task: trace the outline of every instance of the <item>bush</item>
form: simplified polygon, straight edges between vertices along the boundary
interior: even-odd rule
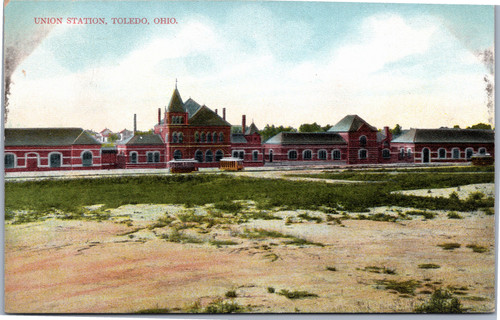
[[[453,250],[457,248],[459,248],[462,246],[458,243],[445,243],[437,245],[445,250]]]
[[[448,218],[451,219],[462,219],[462,215],[461,217],[458,213],[454,212],[449,212],[447,215]]]
[[[465,247],[470,248],[474,251],[472,252],[483,253],[488,251],[487,247],[481,246],[474,244],[470,244]]]
[[[236,291],[234,290],[229,290],[231,291],[227,291],[225,294],[226,297],[229,298],[236,298],[237,296]]]
[[[377,280],[376,283],[384,286],[386,290],[394,290],[402,294],[409,294],[413,295],[416,288],[420,286],[420,284],[418,281],[414,280],[399,281],[395,280],[389,280],[383,279],[385,280]]]
[[[244,311],[243,307],[237,303],[233,301],[229,302],[227,301],[223,301],[221,298],[210,303],[204,310],[205,313],[240,313]]]
[[[318,295],[313,293],[310,293],[306,291],[291,291],[284,289],[277,293],[286,297],[289,299],[299,299],[313,297],[318,297]]]
[[[268,293],[275,293],[275,288],[273,287],[268,287],[267,289]]]
[[[214,205],[215,208],[220,210],[229,212],[234,213],[240,212],[242,210],[243,206],[241,203],[230,201],[224,201],[220,202],[216,202]]]
[[[418,210],[411,210],[406,212],[407,215],[415,215],[422,216],[426,219],[433,219],[436,215],[436,214],[431,212]]]
[[[331,271],[337,271],[336,267],[332,267],[328,266],[327,265],[326,270]]]
[[[436,264],[431,263],[427,263],[425,264],[420,264],[417,266],[421,269],[435,269],[440,268],[440,266]]]
[[[414,310],[417,313],[462,313],[465,311],[462,306],[459,300],[452,295],[449,291],[445,290],[437,289],[431,296],[429,301],[416,307]]]

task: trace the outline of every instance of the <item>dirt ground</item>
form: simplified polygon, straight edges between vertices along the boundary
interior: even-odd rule
[[[181,206],[140,204],[111,209],[111,219],[103,221],[65,220],[53,218],[31,223],[5,226],[5,307],[7,313],[132,313],[147,309],[167,308],[172,312],[185,312],[197,301],[202,307],[223,296],[229,291],[236,291],[235,302],[246,308],[246,312],[326,312],[330,313],[373,312],[412,312],[415,307],[428,299],[435,288],[449,288],[470,312],[493,312],[495,300],[495,228],[495,217],[481,212],[457,212],[463,219],[449,219],[445,211],[433,211],[438,217],[429,220],[419,216],[395,222],[356,220],[354,213],[342,212],[329,216],[349,218],[335,221],[322,212],[301,210],[269,212],[282,220],[250,220],[246,222],[215,225],[210,230],[187,228],[181,231],[205,240],[201,243],[174,243],[161,238],[168,231],[168,227],[148,228],[166,213],[172,216],[190,210],[202,215],[211,210],[210,206],[187,209]],[[242,237],[246,230],[255,229],[275,231],[324,245],[304,244],[300,245],[286,244],[287,239],[272,237],[252,239]],[[397,282],[414,280],[415,291],[407,294],[388,288],[382,280]],[[290,299],[278,293],[281,289],[306,291],[318,295],[301,299]],[[396,216],[410,208],[382,207],[372,209],[371,215],[380,212]],[[461,247],[446,251],[437,245],[444,243],[458,243]],[[481,185],[481,191],[494,194],[494,184]],[[300,217],[300,213],[322,218],[320,223]],[[231,240],[237,244],[210,244],[209,240]],[[426,195],[439,195],[445,191],[425,189]],[[475,252],[468,246],[473,244],[486,248],[481,252]],[[248,201],[244,210],[256,211],[254,204]],[[436,264],[435,269],[423,269],[421,264]],[[475,186],[461,188],[462,192],[476,191]]]

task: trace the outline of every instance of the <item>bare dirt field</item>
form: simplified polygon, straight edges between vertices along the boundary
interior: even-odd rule
[[[495,218],[482,211],[456,212],[460,219],[451,219],[446,211],[425,210],[435,217],[406,214],[411,208],[391,207],[372,208],[365,216],[381,213],[400,218],[392,222],[360,219],[357,213],[341,211],[329,214],[310,210],[257,210],[253,201],[244,201],[238,215],[216,211],[212,205],[196,206],[137,204],[106,210],[111,219],[101,221],[65,220],[55,216],[35,222],[20,224],[5,224],[5,304],[7,313],[133,313],[150,309],[168,312],[198,312],[219,299],[238,304],[244,312],[412,312],[416,306],[428,300],[434,289],[445,288],[454,293],[468,312],[494,312],[495,238]],[[289,298],[283,290],[307,293],[299,299]],[[494,183],[480,186],[482,192],[494,194]],[[425,189],[426,195],[439,195],[445,191]],[[461,193],[473,192],[477,186],[461,187]],[[252,214],[263,215],[250,219],[244,217]],[[212,220],[201,220],[209,215]]]

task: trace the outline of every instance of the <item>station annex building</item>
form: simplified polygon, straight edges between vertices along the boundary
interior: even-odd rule
[[[347,115],[326,132],[308,133],[282,132],[263,142],[256,124],[246,125],[246,115],[242,116],[241,133],[231,133],[231,123],[226,121],[226,109],[222,108],[222,116],[206,106],[202,106],[190,98],[184,103],[176,87],[165,110],[158,109],[158,121],[150,134],[136,133],[112,148],[105,147],[86,130],[79,128],[5,128],[5,172],[57,170],[92,170],[125,168],[168,168],[171,160],[195,159],[197,167],[218,167],[222,157],[234,157],[242,159],[244,166],[311,164],[363,164],[469,162],[474,154],[494,155],[494,131],[474,129],[416,129],[404,130],[398,137],[393,137],[387,126],[381,132],[356,115]]]

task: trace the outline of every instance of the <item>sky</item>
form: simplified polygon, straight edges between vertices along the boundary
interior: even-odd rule
[[[167,106],[176,84],[184,101],[190,98],[213,109],[226,108],[227,120],[233,124],[240,124],[242,115],[262,129],[267,124],[298,127],[303,123],[334,124],[348,114],[356,114],[378,128],[399,124],[404,128],[431,128],[458,125],[464,127],[489,120],[485,79],[492,83],[493,75],[478,53],[494,47],[494,6],[310,2],[241,2],[81,1],[12,1],[4,8],[4,48],[17,56],[12,66],[7,127],[79,127],[100,131],[106,127],[114,131],[133,128],[133,115],[137,114],[138,130],[149,130],[157,121],[157,109]],[[105,18],[107,25],[70,25],[65,22],[68,17],[84,18],[89,17]],[[111,18],[136,18],[148,18],[149,25],[112,24]],[[39,25],[34,19],[60,16],[65,23],[58,25]],[[177,24],[154,24],[154,18],[176,18]]]

